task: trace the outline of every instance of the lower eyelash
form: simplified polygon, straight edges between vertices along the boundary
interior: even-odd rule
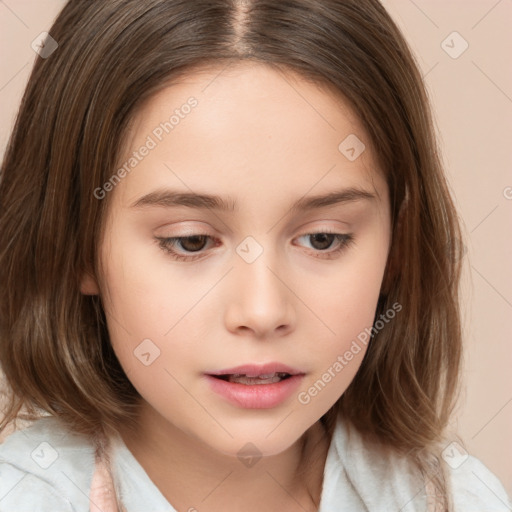
[[[162,250],[171,255],[172,258],[178,261],[193,261],[204,256],[204,253],[199,251],[197,255],[190,254],[192,255],[185,255],[171,248],[181,240],[192,237],[203,236],[211,239],[210,235],[202,234],[195,234],[193,235],[178,237],[155,237],[155,239]],[[315,257],[323,259],[332,259],[354,243],[354,238],[352,234],[341,234],[332,232],[328,230],[311,233],[307,233],[298,237],[298,238],[320,234],[329,234],[334,235],[339,244],[337,248],[328,252],[316,251]]]
[[[323,232],[312,233],[306,235],[323,234],[332,234],[338,242],[339,244],[337,248],[328,252],[317,251],[315,254],[315,257],[326,259],[333,259],[336,257],[354,243],[354,238],[352,234],[342,234],[334,233],[327,231],[321,231]]]
[[[175,244],[181,240],[192,237],[203,236],[208,238],[212,238],[205,234],[196,234],[192,235],[179,237],[155,237],[161,249],[171,255],[173,259],[180,261],[192,261],[204,256],[204,253],[198,251],[199,254],[190,256],[182,254],[172,249]]]

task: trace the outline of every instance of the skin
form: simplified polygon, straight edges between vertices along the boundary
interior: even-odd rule
[[[246,409],[233,405],[212,391],[202,374],[243,364],[279,361],[306,373],[299,391],[307,391],[349,348],[359,333],[372,325],[389,250],[391,230],[388,190],[361,124],[341,96],[290,73],[283,74],[261,64],[245,63],[193,73],[149,99],[135,116],[120,164],[145,143],[155,128],[193,95],[199,103],[108,195],[109,206],[101,249],[103,272],[99,281],[84,276],[82,293],[103,295],[112,344],[119,361],[143,398],[137,434],[121,430],[125,443],[169,502],[179,511],[194,507],[201,511],[317,510],[329,441],[319,421],[345,391],[361,364],[365,347],[307,404],[300,403],[296,392],[279,406],[267,409]],[[157,206],[131,207],[143,195],[164,188],[234,197],[238,205],[237,211]],[[350,201],[308,211],[290,212],[291,205],[300,198],[355,186],[372,194],[375,198]],[[178,262],[158,244],[154,237],[175,237],[205,234],[213,238],[204,243],[174,245],[176,251],[199,259]],[[367,148],[355,161],[350,161],[337,148],[349,134],[356,134]],[[353,235],[354,242],[335,255],[339,242],[334,238],[323,245],[307,234],[327,231]],[[248,235],[255,239],[264,252],[250,264],[235,251]],[[133,354],[144,339],[150,339],[161,353],[148,367]],[[238,459],[237,452],[250,441],[263,457],[249,469]],[[300,475],[302,441],[312,461]]]

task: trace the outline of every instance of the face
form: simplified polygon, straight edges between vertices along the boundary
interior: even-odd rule
[[[293,75],[280,73],[258,64],[244,64],[195,73],[153,96],[136,115],[115,176],[96,192],[98,200],[109,200],[105,234],[101,245],[102,275],[97,284],[84,280],[83,293],[94,293],[94,286],[103,298],[113,348],[128,377],[144,399],[143,406],[163,428],[181,432],[225,454],[235,455],[249,441],[264,455],[278,454],[289,447],[337,401],[356,374],[366,349],[363,333],[372,326],[386,263],[391,233],[388,190],[361,125],[342,97]]]

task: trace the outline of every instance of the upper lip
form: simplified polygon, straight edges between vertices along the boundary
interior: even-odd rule
[[[208,375],[227,375],[240,374],[248,376],[257,376],[278,373],[286,373],[292,375],[304,374],[304,372],[281,363],[277,362],[271,362],[264,364],[246,364],[231,368],[215,371],[207,372]]]

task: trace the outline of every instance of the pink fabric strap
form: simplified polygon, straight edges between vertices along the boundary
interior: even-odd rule
[[[96,458],[95,469],[92,480],[89,498],[90,504],[90,512],[125,512],[124,508],[119,509],[117,502],[112,477],[104,461],[100,458]]]

